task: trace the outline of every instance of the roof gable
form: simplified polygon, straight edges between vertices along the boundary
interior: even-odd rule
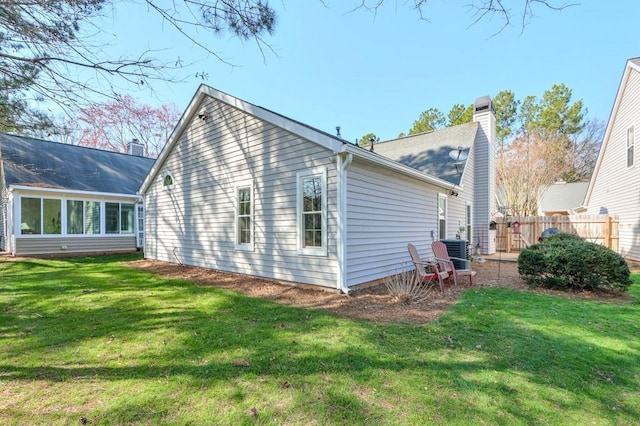
[[[457,150],[461,147],[469,153],[475,139],[479,126],[477,122],[468,123],[430,132],[418,134],[383,142],[374,145],[374,152],[388,158],[432,176],[436,177],[456,185],[460,184],[462,176],[462,170],[456,168],[455,162],[449,155],[453,150]],[[466,163],[459,167],[465,167]]]
[[[153,159],[72,145],[7,134],[0,134],[0,156],[5,180],[4,184],[8,187],[14,185],[81,191],[124,194],[135,194],[139,186],[153,163]]]
[[[264,108],[239,99],[206,85],[200,85],[198,89],[148,174],[140,187],[140,192],[144,194],[160,171],[175,145],[194,120],[200,116],[204,117],[206,115],[202,108],[204,101],[208,97],[231,106],[247,114],[286,130],[298,136],[331,150],[336,153],[345,152],[383,167],[407,174],[443,187],[449,187],[453,181],[443,179],[428,172],[435,170],[435,166],[431,167],[424,166],[430,161],[423,159],[416,162],[422,165],[422,169],[399,162],[395,159],[387,156],[374,154],[345,140]],[[460,144],[470,146],[473,142],[473,137],[468,144],[460,142],[446,152],[447,157],[451,149],[457,149]],[[477,123],[472,123],[467,126],[477,129]],[[434,133],[444,132],[449,129],[445,129]],[[441,170],[442,176],[447,174]],[[456,173],[455,166],[452,173]],[[439,157],[443,157],[441,151]],[[434,164],[442,161],[437,160]]]
[[[632,72],[640,73],[640,58],[632,58],[627,61],[625,67],[611,113],[608,122],[605,133],[596,162],[583,203],[583,207],[588,206],[593,192],[595,182],[600,171],[601,164],[609,142],[616,115],[617,115],[629,77]]]

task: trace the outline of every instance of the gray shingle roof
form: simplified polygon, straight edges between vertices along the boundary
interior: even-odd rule
[[[153,163],[153,159],[83,147],[0,133],[0,157],[6,186],[17,185],[120,194],[135,194]]]
[[[540,204],[540,210],[544,212],[568,212],[570,215],[574,209],[582,205],[589,183],[585,182],[566,183],[560,182],[548,187],[542,197]]]
[[[423,133],[374,144],[374,152],[380,155],[425,173],[455,184],[460,184],[461,174],[456,170],[455,161],[450,158],[449,153],[461,147],[469,154],[469,150],[473,144],[479,125],[476,121],[431,132]],[[458,170],[462,171],[460,165]]]

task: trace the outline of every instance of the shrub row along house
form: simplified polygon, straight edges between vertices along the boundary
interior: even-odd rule
[[[487,228],[494,210],[494,164],[495,114],[488,96],[476,100],[474,122],[438,131],[377,143],[372,147],[359,147],[345,140],[203,85],[198,89],[157,161],[124,155],[6,135],[2,137],[2,168],[4,249],[16,255],[123,250],[140,245],[136,215],[145,209],[145,257],[155,259],[349,291],[355,286],[376,280],[409,266],[406,244],[412,242],[427,256],[432,240],[460,238],[470,241],[482,254],[496,251]]]

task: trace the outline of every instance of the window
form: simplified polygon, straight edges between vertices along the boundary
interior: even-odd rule
[[[136,211],[134,203],[119,203],[68,199],[54,199],[35,197],[20,197],[20,227],[22,235],[63,235],[74,235],[129,234],[134,234],[136,229]]]
[[[447,203],[447,199],[446,195],[442,194],[438,194],[438,238],[442,240],[442,239],[446,239],[446,231]]]
[[[25,235],[34,234],[56,235],[62,233],[61,224],[61,200],[57,199],[47,199],[22,197],[21,200],[21,234]]]
[[[61,234],[61,200],[57,199],[43,199],[43,234]]]
[[[236,190],[237,199],[236,201],[237,205],[236,232],[236,243],[239,248],[252,248],[253,241],[252,228],[253,230],[252,205],[252,189],[250,185],[245,187],[241,187]]]
[[[124,234],[134,234],[135,214],[135,210],[133,204],[121,204],[120,225],[120,232]]]
[[[115,234],[119,233],[120,223],[120,216],[119,211],[120,207],[119,203],[105,203],[105,230],[107,234]]]
[[[299,247],[302,254],[327,255],[327,222],[326,175],[326,170],[316,171],[298,174],[298,219]]]
[[[83,208],[84,204],[83,201],[77,200],[67,200],[67,234],[83,234],[84,226],[83,222],[84,216]]]
[[[111,203],[105,202],[105,232],[108,234],[132,234],[134,231],[135,216],[134,218],[134,204],[129,204]]]
[[[171,175],[170,174],[166,174],[163,180],[163,184],[165,188],[171,188],[173,184],[173,179]]]
[[[468,243],[472,243],[472,205],[468,203],[467,202],[465,209],[466,209],[465,214],[465,221],[466,231],[465,236]]]
[[[629,168],[633,166],[634,166],[634,127],[632,126],[627,129],[627,167]]]
[[[23,197],[21,200],[21,234],[25,235],[32,234],[41,234],[41,198],[29,198]]]
[[[84,201],[85,209],[84,215],[85,219],[85,223],[84,226],[85,234],[101,234],[100,225],[101,207],[101,203],[96,201]]]

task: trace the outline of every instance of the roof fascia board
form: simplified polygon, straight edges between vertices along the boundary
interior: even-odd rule
[[[344,144],[339,152],[344,152],[353,154],[355,157],[367,162],[392,170],[407,176],[447,189],[462,189],[462,187],[447,181],[431,176],[412,168],[373,153],[351,144]]]
[[[611,111],[603,140],[597,160],[583,202],[583,206],[588,206],[592,193],[594,184],[597,176],[609,141],[613,126],[614,119],[618,112],[621,103],[622,95],[626,88],[632,69],[640,73],[640,67],[628,59],[627,61],[614,103]]]
[[[76,190],[52,188],[46,188],[22,185],[10,185],[8,189],[11,191],[16,190],[21,191],[38,192],[42,192],[56,194],[69,194],[81,196],[90,196],[94,198],[99,197],[126,198],[138,200],[142,196],[135,194],[113,193]]]
[[[190,103],[169,138],[168,142],[163,149],[140,187],[140,193],[144,194],[159,172],[169,154],[186,129],[204,100],[207,96],[227,104],[248,114],[291,132],[306,139],[319,144],[335,152],[339,151],[344,142],[296,122],[227,94],[206,85],[200,85]]]

